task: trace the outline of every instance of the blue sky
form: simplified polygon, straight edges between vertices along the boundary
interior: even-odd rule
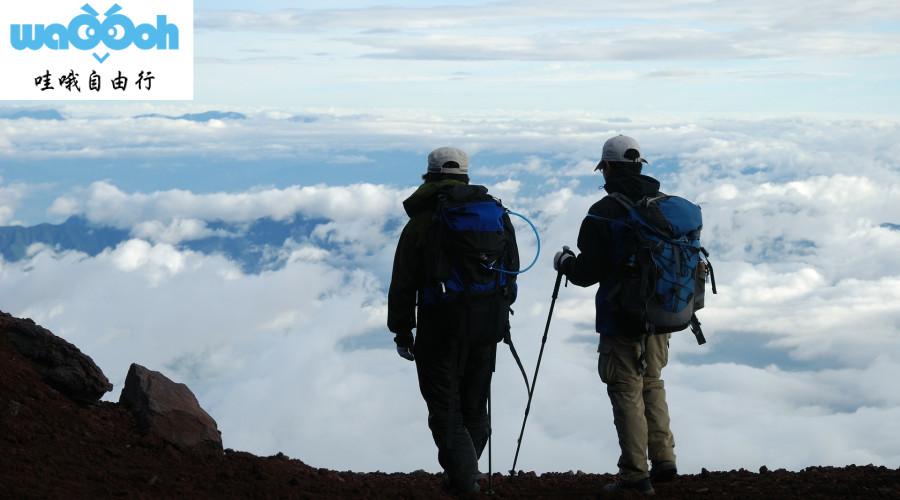
[[[900,4],[892,0],[719,2],[643,0],[627,3],[563,0],[555,2],[331,2],[326,6],[294,2],[197,2],[196,102],[81,104],[6,103],[0,106],[0,225],[59,222],[72,215],[125,231],[128,240],[94,257],[36,245],[22,262],[0,262],[0,309],[32,318],[89,352],[119,388],[130,362],[142,363],[189,384],[222,428],[226,446],[266,454],[282,451],[314,465],[341,469],[406,471],[438,468],[412,366],[396,357],[384,325],[389,268],[403,215],[401,201],[417,185],[430,149],[453,144],[471,153],[473,177],[538,225],[545,243],[542,261],[523,280],[513,328],[525,363],[533,367],[553,276],[548,253],[575,240],[579,220],[601,193],[594,166],[604,140],[620,132],[637,137],[665,191],[684,195],[703,206],[705,244],[713,251],[720,291],[701,314],[710,344],[699,349],[688,335],[674,337],[667,382],[681,470],[856,464],[900,465],[900,399],[894,383],[900,371],[900,77]],[[608,402],[597,376],[592,291],[568,287],[562,293],[545,362],[521,465],[539,470],[614,471],[617,447]],[[262,251],[284,267],[253,275],[227,255],[193,252],[183,244],[214,234],[223,220],[234,238],[261,217],[285,222],[296,216],[319,222],[306,238],[274,242]],[[500,356],[495,407],[498,422],[517,422],[525,405],[520,377],[506,354]],[[496,430],[495,450],[514,450],[516,427]],[[524,226],[519,230],[523,261],[535,248]],[[194,120],[177,117],[209,111],[240,113]]]

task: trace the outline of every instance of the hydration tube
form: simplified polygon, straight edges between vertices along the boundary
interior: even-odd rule
[[[540,255],[541,247],[541,239],[538,231],[535,225],[525,216],[507,209],[506,213],[518,217],[526,222],[532,229],[536,238],[537,248],[536,253],[532,261],[525,269],[518,271],[508,271],[488,265],[484,267],[490,270],[499,272],[503,274],[514,275],[522,274],[528,272],[537,262]]]

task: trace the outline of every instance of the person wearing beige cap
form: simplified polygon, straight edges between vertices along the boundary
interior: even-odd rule
[[[601,171],[605,181],[604,188],[609,194],[592,206],[582,223],[578,237],[578,256],[566,247],[554,258],[554,268],[565,275],[573,284],[584,287],[600,284],[596,297],[596,330],[600,335],[598,371],[601,379],[606,385],[611,404],[621,452],[618,462],[619,480],[603,488],[607,492],[630,490],[649,495],[655,494],[651,482],[671,481],[677,474],[674,442],[661,372],[668,359],[669,334],[644,335],[645,325],[639,318],[622,310],[613,298],[623,287],[621,278],[630,250],[627,226],[616,222],[623,220],[629,211],[615,197],[624,196],[635,203],[643,199],[659,196],[660,183],[656,179],[641,174],[645,162],[638,142],[631,137],[619,135],[607,140],[603,147],[601,159],[595,169]],[[648,458],[653,468],[648,471]]]
[[[402,204],[410,218],[403,230],[397,245],[388,297],[388,329],[394,334],[397,353],[404,359],[415,362],[420,390],[428,409],[428,424],[438,451],[438,460],[445,473],[445,487],[453,493],[471,494],[480,491],[478,461],[490,437],[488,401],[498,342],[509,338],[509,307],[516,299],[516,272],[520,268],[514,229],[503,206],[488,194],[486,187],[469,184],[469,161],[466,153],[457,148],[441,147],[429,153],[423,184]]]

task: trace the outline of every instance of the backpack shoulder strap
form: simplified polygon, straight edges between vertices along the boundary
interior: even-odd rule
[[[671,198],[671,196],[661,192],[659,192],[652,196],[648,196],[642,199],[639,204],[644,206],[648,206],[659,201],[664,199]]]
[[[626,211],[630,211],[635,205],[631,200],[631,199],[622,193],[615,192],[609,194],[609,197],[616,201],[624,207]]]

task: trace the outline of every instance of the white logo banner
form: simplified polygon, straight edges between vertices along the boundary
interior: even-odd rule
[[[194,63],[193,0],[71,0],[32,0],[28,2],[8,2],[0,12],[0,29],[4,32],[0,44],[0,100],[193,100]]]

